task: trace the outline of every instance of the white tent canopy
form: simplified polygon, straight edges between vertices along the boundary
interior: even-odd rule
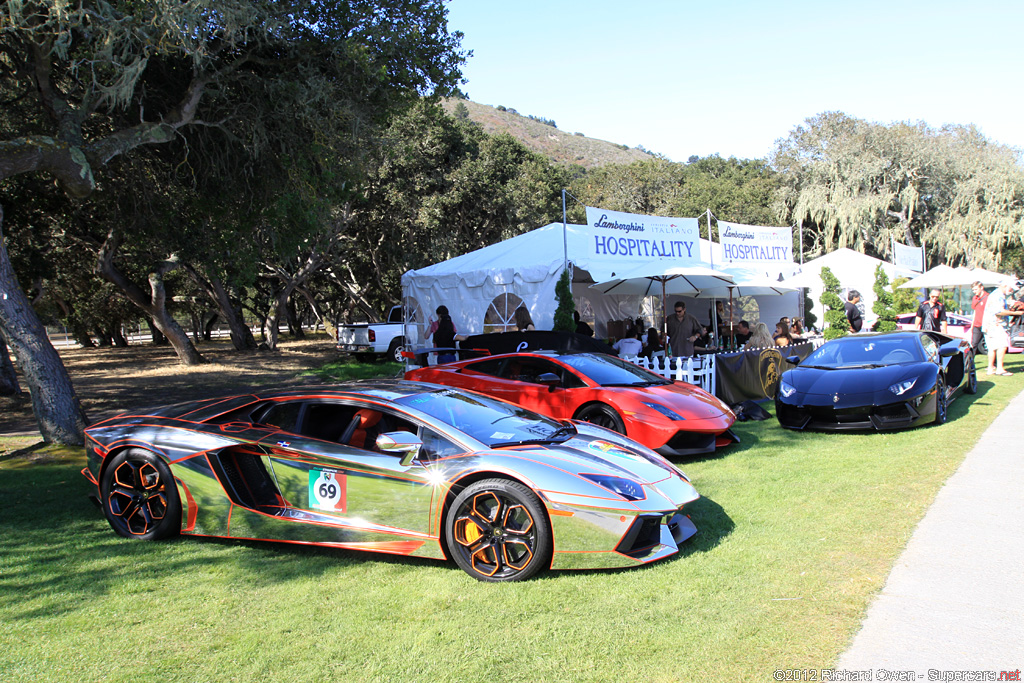
[[[564,266],[566,252],[573,275],[573,293],[579,307],[584,302],[593,313],[598,336],[607,336],[605,323],[610,320],[633,319],[640,313],[642,297],[606,295],[589,286],[596,282],[605,282],[641,269],[671,268],[674,264],[663,260],[655,262],[641,256],[606,255],[594,256],[592,245],[593,235],[586,226],[568,225],[553,223],[529,232],[431,266],[405,273],[402,278],[403,298],[417,324],[423,324],[441,303],[447,306],[459,333],[472,334],[493,330],[509,319],[520,302],[525,305],[538,329],[551,329],[556,308],[555,285]],[[794,315],[798,305],[796,294],[789,297],[772,297],[767,310],[762,309],[762,319],[772,322],[783,315]],[[701,240],[700,249],[704,266],[722,264],[720,245]],[[776,279],[780,276],[779,264],[769,264],[763,276]]]
[[[956,269],[944,264],[939,264],[898,287],[908,289],[925,289],[964,286],[969,285],[977,279],[967,269]]]
[[[843,291],[840,297],[846,300],[845,292],[849,290],[857,290],[861,295],[862,312],[867,320],[873,318],[871,307],[875,299],[873,290],[877,267],[881,265],[890,282],[899,277],[912,277],[917,274],[909,270],[847,248],[840,249],[807,262],[802,267],[801,273],[785,280],[781,284],[787,287],[803,287],[809,289],[808,294],[813,302],[813,312],[817,319],[816,326],[821,330],[824,322],[824,310],[820,303],[820,297],[825,289],[820,276],[822,267],[827,266],[839,281]]]

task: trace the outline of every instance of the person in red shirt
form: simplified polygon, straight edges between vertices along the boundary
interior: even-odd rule
[[[971,329],[971,343],[974,350],[975,354],[981,353],[980,347],[983,339],[982,322],[986,303],[988,298],[988,294],[980,281],[975,281],[971,286],[973,294],[971,305],[974,312]]]

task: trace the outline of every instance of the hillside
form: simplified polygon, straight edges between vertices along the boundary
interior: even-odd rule
[[[532,150],[548,157],[559,164],[581,166],[588,169],[611,164],[626,164],[651,158],[650,154],[642,150],[563,131],[510,109],[503,111],[495,107],[476,103],[469,100],[449,99],[442,103],[448,114],[453,114],[457,105],[461,103],[466,106],[471,120],[479,124],[487,134],[508,133]]]

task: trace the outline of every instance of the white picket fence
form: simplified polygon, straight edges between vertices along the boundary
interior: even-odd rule
[[[716,390],[715,369],[715,358],[713,354],[688,357],[658,357],[651,359],[643,357],[628,357],[623,359],[669,379],[685,382],[699,386],[710,394],[714,395]]]

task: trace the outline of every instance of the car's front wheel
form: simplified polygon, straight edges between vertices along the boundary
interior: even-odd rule
[[[577,420],[589,422],[622,434],[626,434],[624,423],[616,411],[612,408],[604,404],[592,404],[583,408],[575,417]]]
[[[935,424],[939,425],[944,424],[947,420],[948,402],[946,394],[946,385],[941,373],[936,381],[935,390],[936,397],[935,410]]]
[[[450,555],[463,570],[481,581],[510,581],[523,580],[550,566],[552,543],[550,525],[541,502],[529,488],[520,483],[505,479],[486,479],[468,486],[455,500],[449,509],[446,519],[446,537]]]
[[[167,464],[153,453],[138,448],[128,450],[116,455],[104,471],[101,482],[101,494],[105,516],[115,532],[124,537],[151,540],[167,537],[180,532],[181,508],[177,488]]]

